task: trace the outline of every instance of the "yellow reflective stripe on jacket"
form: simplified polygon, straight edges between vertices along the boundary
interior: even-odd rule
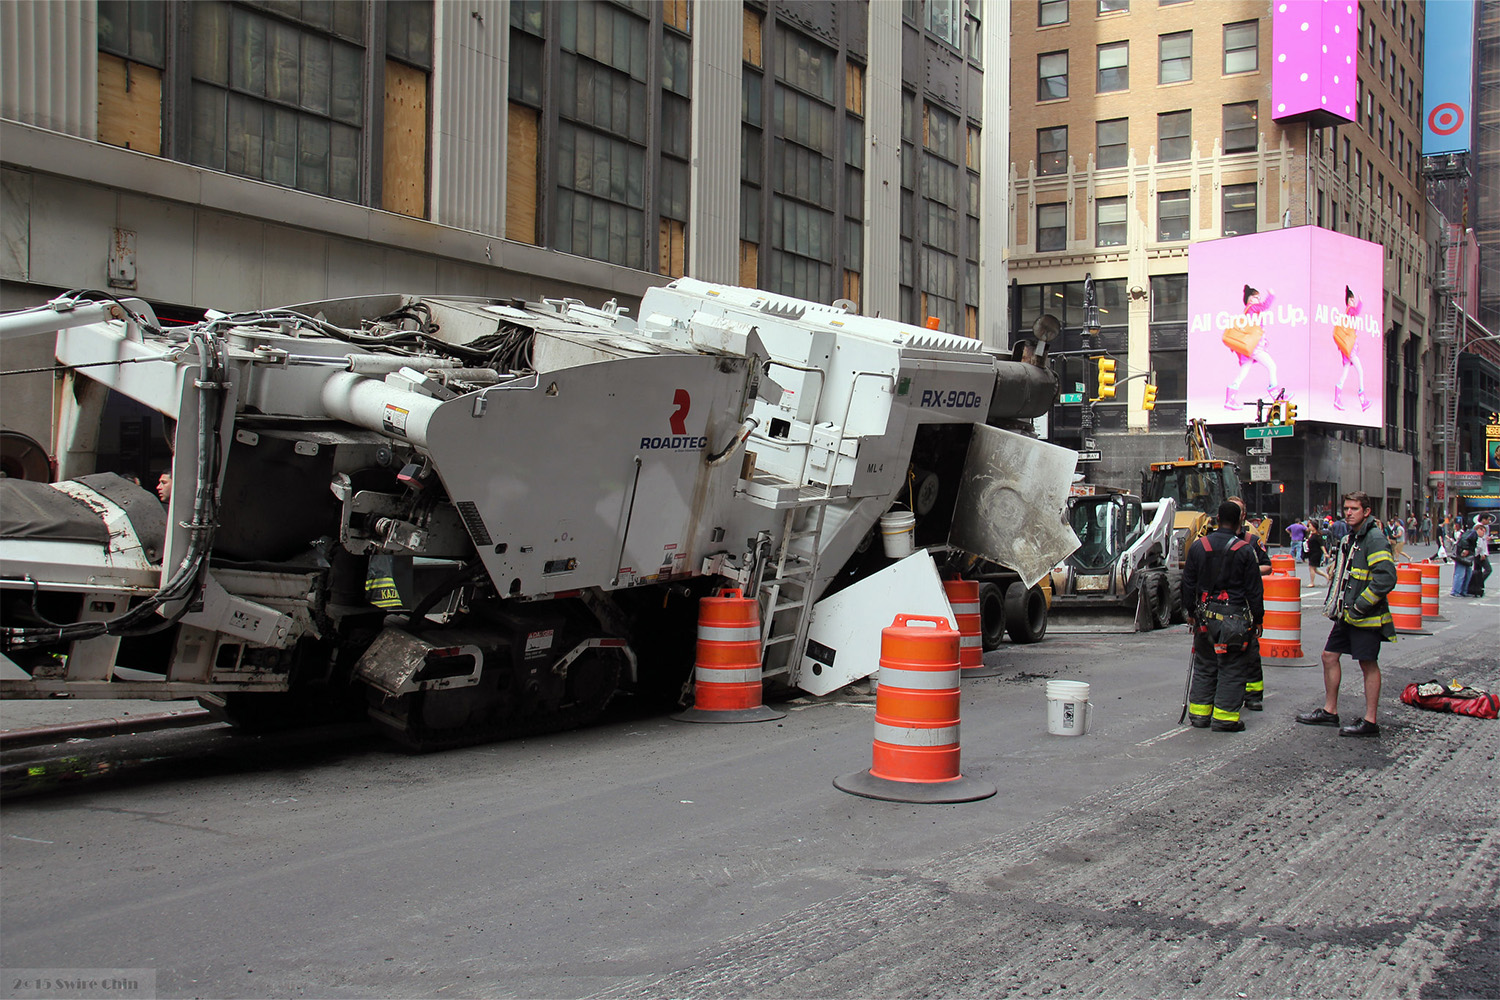
[[[1215,720],[1224,721],[1238,721],[1241,714],[1237,711],[1228,711],[1215,707],[1212,714]]]
[[[1380,615],[1369,617],[1359,617],[1350,612],[1344,614],[1344,623],[1357,627],[1379,627],[1393,622],[1392,614],[1388,611]]]
[[[1376,551],[1368,553],[1366,560],[1367,565],[1372,565],[1384,561],[1394,561],[1392,554],[1388,551]]]
[[[1358,599],[1373,604],[1379,600],[1379,596],[1370,587],[1366,587],[1360,594]]]
[[[1190,715],[1202,717],[1206,717],[1213,713],[1213,706],[1209,704],[1189,703],[1188,710]]]
[[[1369,580],[1371,575],[1369,569],[1366,568],[1352,567],[1349,571],[1350,578],[1358,580]]]

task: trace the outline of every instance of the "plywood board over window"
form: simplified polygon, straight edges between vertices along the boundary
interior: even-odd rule
[[[159,156],[161,151],[162,90],[161,73],[158,69],[101,52],[98,56],[98,134],[100,142]]]
[[[512,102],[509,107],[507,147],[506,238],[513,241],[536,245],[538,241],[537,225],[538,153],[538,111]]]
[[[683,277],[685,273],[685,224],[679,221],[663,217],[660,220],[659,237],[659,273],[673,277]]]
[[[686,33],[691,31],[691,7],[690,0],[662,0],[663,23]]]
[[[755,67],[763,67],[762,42],[762,14],[748,8],[744,10],[743,25],[743,61]]]
[[[739,270],[739,284],[744,287],[757,288],[759,283],[758,268],[758,257],[759,245],[753,242],[740,241]]]
[[[860,65],[851,61],[846,64],[846,110],[854,114],[863,116],[864,112],[864,70]]]
[[[427,128],[427,75],[424,71],[387,59],[385,77],[385,111],[382,180],[382,206],[385,210],[422,218],[426,216]]]

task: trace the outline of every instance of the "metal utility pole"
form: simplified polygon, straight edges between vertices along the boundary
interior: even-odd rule
[[[1086,273],[1084,281],[1084,327],[1082,337],[1084,350],[1091,351],[1095,348],[1101,328],[1096,293],[1090,273]],[[1098,447],[1093,437],[1094,425],[1093,401],[1085,401],[1081,423],[1083,450],[1092,451]],[[1084,379],[1088,380],[1087,361]]]

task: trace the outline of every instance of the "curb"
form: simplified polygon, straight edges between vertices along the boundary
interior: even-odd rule
[[[0,748],[58,741],[73,738],[93,738],[166,729],[191,727],[214,721],[210,712],[201,708],[187,710],[118,717],[0,731]]]

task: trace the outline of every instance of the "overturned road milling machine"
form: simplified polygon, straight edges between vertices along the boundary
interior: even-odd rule
[[[992,425],[1044,413],[1056,390],[1047,371],[987,353],[980,342],[764,292],[683,279],[646,293],[637,320],[613,304],[385,295],[206,318],[193,326],[163,328],[146,303],[84,292],[0,320],[0,334],[57,330],[57,483],[5,482],[0,540],[0,692],[6,697],[195,697],[246,727],[305,722],[363,711],[408,746],[434,748],[582,724],[597,716],[620,688],[677,701],[691,673],[698,599],[728,585],[760,598],[765,677],[789,688],[822,671],[805,653],[814,606],[824,597],[882,569],[876,525],[921,473],[938,490],[916,530],[946,566],[999,565],[1029,587],[1077,545],[1063,511],[1074,453]],[[169,507],[126,479],[94,470],[98,426],[110,392],[157,410],[175,430]]]

